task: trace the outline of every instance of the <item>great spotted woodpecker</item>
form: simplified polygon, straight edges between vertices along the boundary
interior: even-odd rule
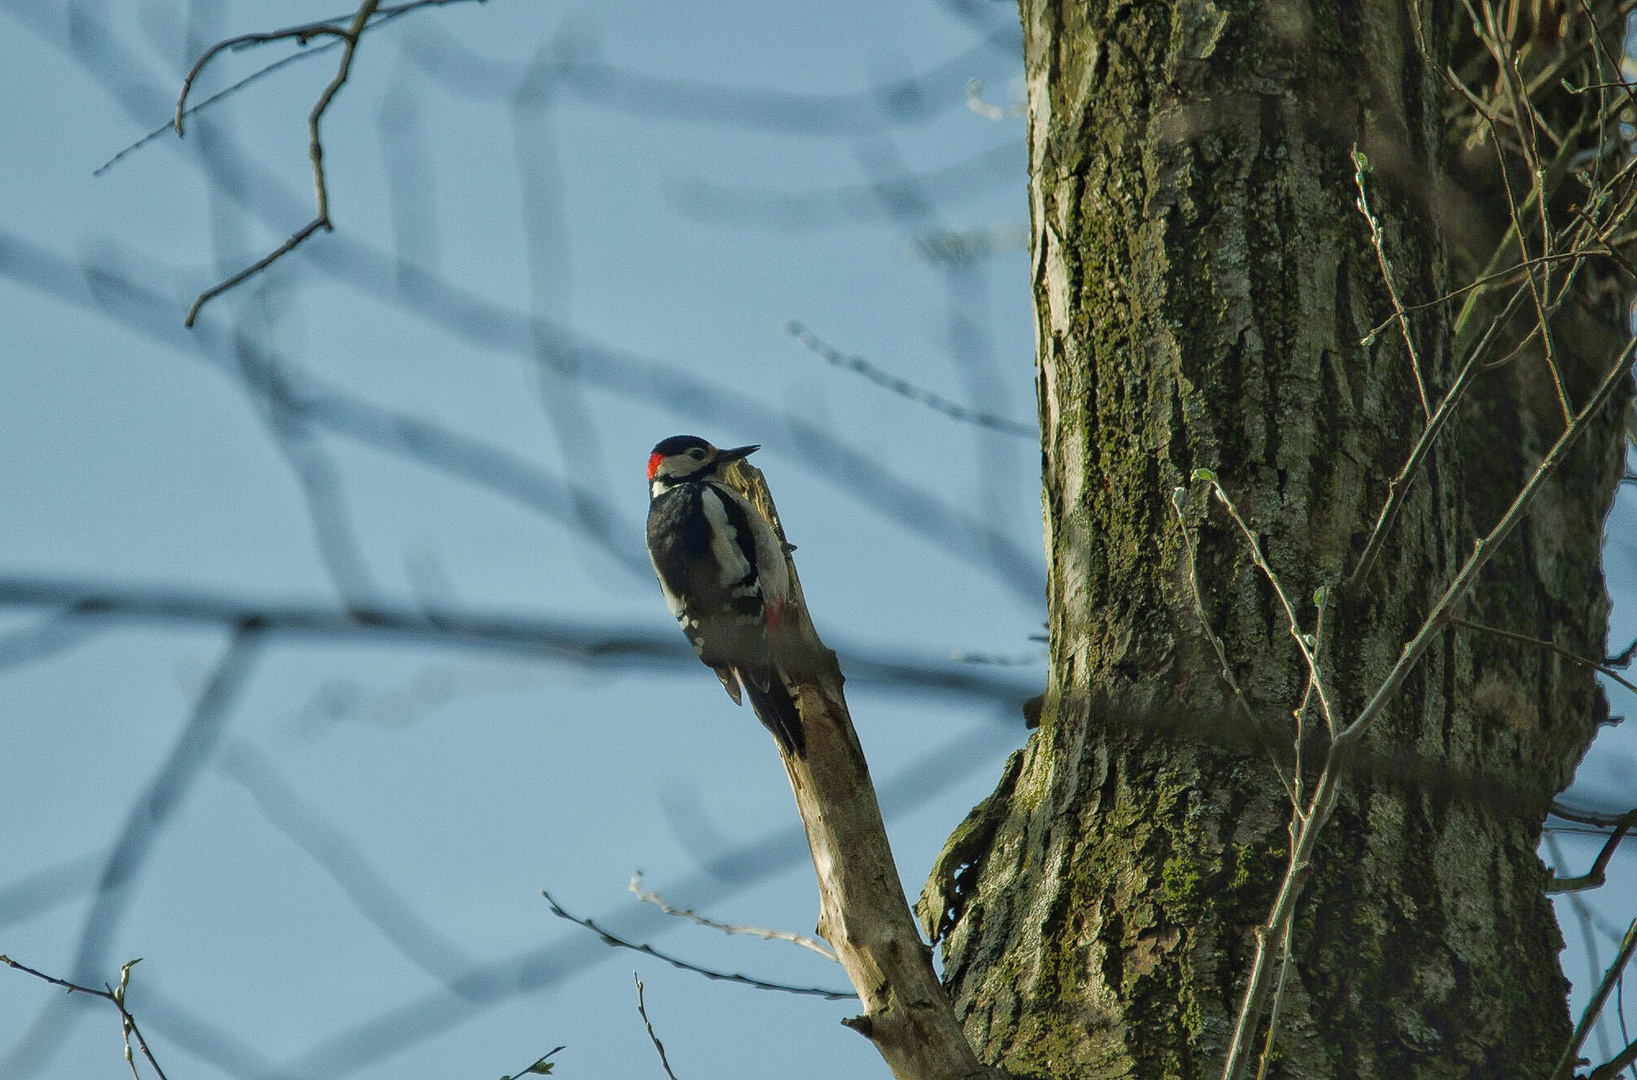
[[[777,629],[792,591],[784,546],[767,519],[739,493],[721,481],[718,469],[759,449],[754,445],[722,450],[695,436],[674,436],[655,445],[647,465],[651,497],[646,533],[649,552],[667,604],[703,662],[714,670],[734,703],[741,704],[741,685],[759,719],[773,734],[786,754],[801,757],[806,743],[793,693],[770,646],[769,632]]]

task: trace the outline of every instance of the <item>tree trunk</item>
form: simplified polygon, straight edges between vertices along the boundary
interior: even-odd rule
[[[1038,732],[951,844],[929,889],[946,929],[946,982],[978,1056],[1020,1077],[1205,1077],[1221,1072],[1255,944],[1287,859],[1290,804],[1269,755],[1286,758],[1308,674],[1283,612],[1229,520],[1198,493],[1184,504],[1207,615],[1260,729],[1247,725],[1194,607],[1186,538],[1171,496],[1200,468],[1212,469],[1253,528],[1309,633],[1315,630],[1315,588],[1331,592],[1318,643],[1343,721],[1355,716],[1464,560],[1565,425],[1538,349],[1478,379],[1423,465],[1372,569],[1349,588],[1377,516],[1428,415],[1398,327],[1360,343],[1394,309],[1355,187],[1354,145],[1375,163],[1366,181],[1403,303],[1422,303],[1475,276],[1502,240],[1508,205],[1493,162],[1446,132],[1444,66],[1467,55],[1456,5],[1344,4],[1022,0],[1030,115],[1031,195],[1052,671]],[[1298,913],[1273,1077],[1540,1077],[1549,1072],[1570,1032],[1555,924],[1536,847],[1545,812],[1608,711],[1591,672],[1547,651],[1450,625],[1370,733],[1319,848]],[[1601,524],[1620,472],[1620,392],[1457,614],[1601,659],[1608,607],[1600,571]],[[1619,351],[1619,314],[1580,303],[1555,343],[1568,398],[1577,409]],[[1457,302],[1410,316],[1429,406],[1435,409],[1486,322],[1456,323]],[[1437,59],[1419,52],[1415,18]]]

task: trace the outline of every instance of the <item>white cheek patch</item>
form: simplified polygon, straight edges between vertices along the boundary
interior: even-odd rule
[[[706,484],[701,494],[701,507],[711,527],[711,552],[722,572],[720,584],[725,591],[729,589],[749,576],[751,569],[738,543],[738,532],[729,519],[724,507],[722,495],[710,484]]]

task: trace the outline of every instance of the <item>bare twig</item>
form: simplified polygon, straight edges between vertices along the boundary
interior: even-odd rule
[[[1555,800],[1550,806],[1550,813],[1554,816],[1580,824],[1593,826],[1600,830],[1617,827],[1631,812],[1612,813],[1584,810],[1568,806]]]
[[[1553,870],[1546,887],[1547,893],[1564,893],[1580,891],[1601,887],[1605,882],[1605,873],[1607,865],[1620,844],[1632,828],[1637,827],[1637,809],[1633,809],[1618,819],[1599,854],[1587,874],[1571,878],[1557,877]]]
[[[266,35],[251,35],[230,40],[225,47],[232,51],[278,40],[297,40],[304,48],[263,67],[192,106],[185,106],[186,99],[203,66],[202,60],[189,72],[187,84],[179,96],[177,107],[171,119],[149,131],[140,138],[122,148],[93,172],[92,176],[101,176],[127,156],[168,133],[182,134],[182,119],[200,113],[266,77],[294,63],[321,55],[341,46],[343,42],[337,38],[311,48],[305,47],[314,35],[300,41],[299,27]],[[472,1],[468,0],[416,0],[414,2],[377,8],[369,27],[373,30],[416,9]],[[325,25],[339,23],[351,16],[340,16],[318,22]],[[223,51],[220,43],[207,54],[206,59]]]
[[[1481,359],[1498,335],[1506,320],[1521,303],[1522,295],[1520,291],[1514,294],[1501,314],[1493,320],[1479,341],[1475,343],[1455,381],[1445,393],[1401,469],[1389,483],[1388,495],[1349,582],[1349,588],[1357,589],[1367,577],[1385,541],[1387,533],[1405,502],[1417,470],[1432,448],[1446,423],[1452,416],[1475,376]]]
[[[1630,691],[1637,693],[1637,685],[1621,675],[1611,667],[1578,655],[1554,642],[1500,629],[1451,615],[1448,620],[1450,624],[1504,639],[1518,642],[1549,651],[1569,661],[1596,671],[1612,679]]]
[[[1568,907],[1579,922],[1586,955],[1588,977],[1594,984],[1605,968],[1599,958],[1596,913],[1581,895],[1571,892],[1564,895]],[[1544,834],[1545,844],[1552,857],[1553,866],[1548,868],[1550,872],[1567,864],[1560,842],[1554,834]],[[1608,1059],[1614,1052],[1608,1036],[1606,1017],[1599,1015],[1594,1029],[1598,1039],[1601,1056]],[[1624,935],[1617,929],[1612,938],[1617,949]],[[1622,984],[1617,983],[1617,995]]]
[[[739,973],[729,973],[703,967],[663,953],[644,943],[635,943],[616,936],[595,923],[592,919],[576,916],[563,909],[547,890],[542,889],[541,894],[547,901],[554,915],[596,933],[607,945],[628,949],[651,956],[680,969],[690,971],[712,980],[732,982],[758,989],[825,998],[829,1000],[842,1000],[856,997],[856,993],[815,987],[802,987],[762,980]]]
[[[638,999],[638,1010],[649,1038],[659,1057],[666,1076],[671,1080],[678,1080],[668,1063],[668,1059],[663,1044],[655,1032],[645,1007],[644,990],[644,985],[637,972],[633,971],[633,976],[636,987]]]
[[[1591,997],[1569,1041],[1552,1072],[1549,1080],[1566,1080],[1572,1073],[1580,1050],[1602,1010],[1608,996],[1622,976],[1625,967],[1637,946],[1637,920],[1634,920],[1626,932],[1619,951]]]
[[[186,102],[195,81],[214,58],[226,51],[237,51],[285,40],[293,40],[303,47],[317,37],[337,38],[319,49],[295,55],[313,55],[335,47],[356,31],[339,25],[352,20],[356,26],[357,13],[349,13],[274,31],[243,34],[222,40],[207,49],[186,74],[178,99],[174,117],[166,127],[173,129],[180,137],[184,132],[183,119],[249,82],[268,73],[272,68],[264,69],[193,108],[187,108]],[[417,9],[462,2],[466,0],[413,0],[411,2],[383,7],[374,4],[365,21],[373,28]],[[115,160],[131,149],[127,147]],[[291,58],[284,58],[279,64],[288,62]]]
[[[1407,350],[1424,416],[1430,419],[1432,413],[1421,363],[1405,310],[1396,286],[1380,222],[1370,208],[1364,179],[1370,168],[1369,160],[1355,143],[1352,149],[1352,157],[1355,167],[1355,181],[1358,192],[1357,208],[1367,221],[1378,262]]]
[[[192,116],[201,112],[268,76],[299,61],[317,56],[339,47],[340,41],[330,41],[316,47],[291,54],[269,64],[183,111],[182,117]],[[92,172],[93,177],[100,177],[130,154],[166,135],[176,131],[176,121],[174,118],[150,130],[140,138],[125,146]]]
[[[1432,300],[1404,305],[1402,310],[1405,315],[1438,307],[1477,290],[1483,290],[1491,286],[1519,279],[1529,268],[1556,262],[1575,262],[1594,257],[1606,257],[1625,266],[1627,261],[1605,241],[1600,240],[1596,248],[1576,248],[1530,259],[1525,263],[1515,264],[1505,269],[1485,274]],[[1399,315],[1395,313],[1373,326],[1360,342],[1365,345],[1372,344],[1377,337],[1398,321]],[[1627,271],[1636,276],[1637,271]],[[1571,207],[1571,212],[1578,212]]]
[[[149,1048],[134,1016],[127,1010],[125,1002],[130,970],[141,958],[134,959],[121,965],[118,987],[109,986],[99,989],[55,977],[20,963],[0,953],[0,963],[51,984],[64,988],[70,993],[80,993],[106,1000],[112,1003],[119,1013],[124,1044],[124,1058],[131,1069],[134,1080],[141,1080],[136,1068],[131,1040],[135,1038],[137,1047],[160,1080],[166,1080],[166,1075]]]
[[[1277,575],[1261,551],[1259,539],[1241,516],[1235,505],[1212,472],[1207,469],[1198,469],[1193,476],[1194,480],[1208,483],[1217,500],[1223,505],[1238,528],[1255,564],[1269,582],[1286,615],[1288,629],[1302,654],[1308,668],[1313,689],[1317,696],[1329,730],[1334,735],[1338,723],[1317,657],[1318,641],[1316,637],[1304,632],[1294,606],[1284,591]]]
[[[1592,396],[1539,463],[1525,485],[1488,535],[1476,542],[1475,548],[1411,641],[1405,647],[1396,664],[1355,720],[1337,738],[1356,743],[1428,648],[1437,632],[1448,623],[1450,610],[1469,592],[1479,573],[1492,556],[1495,547],[1509,537],[1528,510],[1545,481],[1556,472],[1584,432],[1589,420],[1596,415],[1622,381],[1630,378],[1631,356],[1637,338],[1629,339]]]
[[[1221,677],[1230,689],[1240,708],[1253,730],[1262,731],[1266,726],[1253,712],[1227,657],[1225,645],[1210,623],[1199,579],[1195,552],[1196,540],[1188,524],[1185,510],[1186,488],[1179,486],[1173,490],[1172,501],[1183,536],[1195,613],[1208,640],[1211,644],[1219,664]],[[1294,771],[1286,770],[1268,747],[1269,757],[1288,795],[1295,804],[1300,800],[1300,760],[1298,756]]]
[[[1555,474],[1588,425],[1622,381],[1630,378],[1631,353],[1637,338],[1629,339],[1588,402],[1565,428],[1496,525],[1480,540],[1357,717],[1340,729],[1327,755],[1325,765],[1306,810],[1307,823],[1291,849],[1288,865],[1268,921],[1257,928],[1255,956],[1224,1069],[1224,1080],[1239,1080],[1251,1054],[1250,1044],[1262,1016],[1273,968],[1274,950],[1304,888],[1319,833],[1334,812],[1349,760],[1363,737],[1448,622],[1450,613],[1466,596],[1498,546],[1507,539],[1525,515],[1546,480]]]
[[[1008,434],[1033,439],[1038,435],[1035,427],[980,411],[969,409],[880,369],[861,357],[843,354],[820,339],[799,322],[788,321],[784,328],[797,341],[831,365],[855,372],[877,385],[956,420],[970,423]]]
[[[1637,1040],[1629,1043],[1621,1052],[1602,1065],[1592,1070],[1587,1080],[1614,1080],[1622,1070],[1637,1062]]]
[[[1547,306],[1542,294],[1550,288],[1550,262],[1541,265],[1544,281],[1538,283],[1533,272],[1526,273],[1525,280],[1537,314],[1537,325],[1541,338],[1544,357],[1566,425],[1573,421],[1573,413],[1556,359]],[[1532,160],[1532,140],[1524,136],[1519,140],[1526,158],[1530,159],[1531,197],[1541,216],[1543,254],[1550,254],[1551,233],[1545,215],[1542,187],[1542,173],[1538,163]],[[1517,244],[1520,262],[1527,263],[1531,258],[1508,170],[1503,167],[1499,171],[1514,225],[1512,232]],[[1493,131],[1496,122],[1485,112],[1485,119]],[[1509,67],[1497,54],[1503,72]],[[1510,90],[1510,80],[1503,80]]]
[[[1265,1080],[1266,1072],[1275,1050],[1279,1016],[1282,1007],[1290,966],[1291,941],[1294,925],[1293,921],[1286,925],[1280,950],[1279,973],[1275,988],[1273,1001],[1269,1011],[1268,1028],[1262,1052],[1258,1062],[1256,1080]]]
[[[179,137],[186,135],[183,120],[189,112],[186,103],[194,82],[214,58],[225,51],[291,39],[303,47],[314,38],[326,36],[338,39],[332,46],[346,39],[346,30],[329,20],[278,31],[244,34],[219,41],[204,52],[189,70],[183,80],[171,126]]]
[[[705,917],[690,909],[673,907],[659,894],[643,890],[642,876],[639,872],[632,875],[628,889],[640,900],[654,905],[667,915],[682,918],[729,935],[744,935],[789,942],[810,950],[833,962],[837,959],[833,951],[814,938],[789,932],[744,925],[726,924]]]
[[[409,639],[456,648],[506,648],[540,652],[561,660],[592,666],[692,664],[697,660],[685,641],[672,631],[634,629],[567,618],[513,616],[405,605],[384,606],[348,611],[329,605],[304,605],[246,599],[183,587],[162,588],[0,576],[0,606],[74,608],[87,620],[254,626],[269,632],[319,638]],[[850,651],[849,664],[854,679],[985,698],[1012,706],[1030,696],[1029,683],[983,667],[861,650]]]
[[[362,0],[348,28],[339,29],[329,24],[313,24],[291,31],[278,32],[280,36],[304,41],[319,35],[338,36],[344,44],[335,75],[320,95],[309,115],[309,152],[315,192],[316,210],[314,218],[274,250],[245,269],[200,294],[187,314],[183,325],[192,328],[203,305],[263,270],[298,246],[319,229],[330,230],[329,198],[323,161],[323,148],[320,123],[334,98],[348,79],[352,61],[364,30],[379,5],[379,0]],[[178,103],[177,130],[181,134],[181,119],[187,91],[197,73],[210,58],[229,45],[219,42],[200,59],[185,82]],[[257,35],[247,35],[243,43],[250,44]]]

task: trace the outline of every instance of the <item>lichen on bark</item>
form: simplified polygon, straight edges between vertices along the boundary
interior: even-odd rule
[[[1195,612],[1171,492],[1207,466],[1234,495],[1292,597],[1332,587],[1323,648],[1342,714],[1355,715],[1479,536],[1494,522],[1563,424],[1528,357],[1484,379],[1419,473],[1382,556],[1360,590],[1341,590],[1425,415],[1402,339],[1361,340],[1391,309],[1353,181],[1355,144],[1374,162],[1372,200],[1409,302],[1435,298],[1497,243],[1507,210],[1474,169],[1450,165],[1439,64],[1418,52],[1414,17],[1433,48],[1461,49],[1454,6],[1185,0],[1148,4],[1023,0],[1036,307],[1052,670],[1039,730],[943,872],[962,879],[928,883],[945,927],[946,981],[978,1054],[1018,1077],[1201,1077],[1220,1070],[1253,944],[1286,858],[1288,801],[1257,737],[1229,721],[1228,690]],[[1589,672],[1546,654],[1452,630],[1443,633],[1375,729],[1320,849],[1297,921],[1276,1076],[1439,1077],[1535,1076],[1549,1068],[1568,1033],[1556,933],[1535,848],[1548,799],[1567,779],[1607,708]],[[1466,616],[1602,656],[1607,607],[1599,566],[1600,529],[1620,468],[1613,409],[1590,434],[1520,535],[1495,557]],[[1285,725],[1302,699],[1307,673],[1269,588],[1227,523],[1196,499],[1189,511],[1208,616],[1252,709]],[[1581,399],[1612,357],[1617,321],[1594,311],[1560,342],[1566,380]],[[1447,308],[1414,318],[1422,375],[1434,395],[1451,385],[1460,355]]]

